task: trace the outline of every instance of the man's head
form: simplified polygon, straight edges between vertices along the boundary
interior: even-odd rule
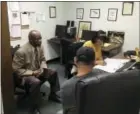
[[[77,67],[84,66],[91,67],[91,69],[94,65],[95,61],[95,53],[93,49],[88,47],[82,47],[80,48],[79,48],[76,54],[75,61],[75,65],[76,63]]]
[[[95,34],[97,35],[93,37],[91,41],[92,41],[93,44],[101,45],[103,40],[103,37],[105,37],[104,34],[105,32],[101,30],[100,30]]]
[[[41,40],[42,38],[40,32],[36,30],[31,30],[33,31],[30,31],[28,36],[30,44],[34,46],[35,47],[41,46]]]

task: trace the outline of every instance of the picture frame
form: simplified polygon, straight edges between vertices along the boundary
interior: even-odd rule
[[[82,36],[82,31],[85,30],[91,30],[92,22],[90,21],[79,21],[78,34],[78,38],[81,38]]]
[[[107,20],[110,21],[117,21],[118,9],[116,8],[109,8],[108,11],[108,15]]]
[[[49,8],[49,12],[50,18],[56,18],[56,7],[54,6],[50,6]]]
[[[128,2],[130,1],[126,2],[123,2],[122,13],[123,16],[128,16],[133,15],[134,2]]]
[[[83,19],[84,13],[84,8],[77,8],[76,11],[76,19]]]
[[[90,18],[100,18],[100,9],[90,9]]]

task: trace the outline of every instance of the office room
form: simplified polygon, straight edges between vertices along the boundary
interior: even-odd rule
[[[1,2],[1,28],[2,32],[1,49],[2,57],[1,90],[2,114],[90,114],[140,114],[140,44],[140,1],[120,1],[116,2],[112,1],[45,1],[25,1],[18,1],[12,2],[8,1],[6,2]]]

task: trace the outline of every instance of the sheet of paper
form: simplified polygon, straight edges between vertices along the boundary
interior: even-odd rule
[[[45,15],[41,13],[37,13],[36,16],[36,20],[37,22],[44,21],[45,21]]]
[[[15,37],[16,38],[17,37],[21,37],[21,26],[19,25],[13,25],[12,27],[11,25],[11,29],[10,33],[11,31],[10,36],[14,38]]]
[[[19,11],[20,7],[19,9],[19,2],[8,2],[9,6],[10,6],[10,10],[13,11]]]
[[[12,17],[11,21],[13,21],[10,23],[15,24],[20,24],[21,23],[20,20],[20,13],[18,12],[12,12]]]
[[[114,73],[119,69],[124,66],[124,64],[130,61],[131,60],[125,59],[111,59],[107,58],[106,60],[105,58],[106,65],[104,66],[100,65],[96,65],[94,68],[103,70],[107,72]]]
[[[25,13],[21,13],[21,25],[29,25],[29,17],[28,13],[24,14]]]

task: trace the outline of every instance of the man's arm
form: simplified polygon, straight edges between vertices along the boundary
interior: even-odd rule
[[[18,50],[14,55],[13,61],[12,64],[13,70],[20,76],[31,76],[33,73],[33,71],[28,69],[22,68],[25,66],[25,62],[24,53],[23,53]]]
[[[47,68],[46,59],[44,55],[44,50],[42,46],[41,48],[41,59],[40,57],[41,61],[41,68]]]

